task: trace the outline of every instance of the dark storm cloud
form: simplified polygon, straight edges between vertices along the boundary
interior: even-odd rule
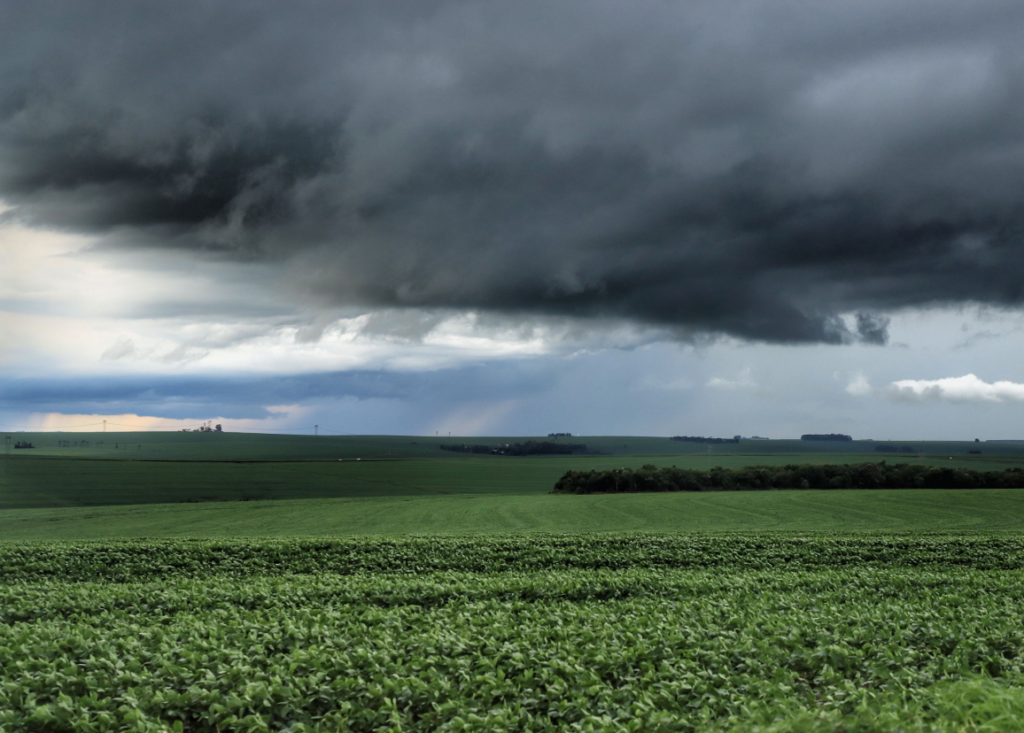
[[[871,344],[884,345],[888,340],[888,328],[890,321],[888,317],[865,313],[857,313],[856,321],[857,323],[857,331],[863,341]]]
[[[293,288],[330,305],[482,309],[527,317],[538,314],[608,317],[775,342],[887,342],[883,312],[901,307],[973,302],[1019,307],[1024,297],[1024,6],[1015,1],[905,2],[461,2],[423,2],[11,3],[0,8],[0,196],[35,224],[101,233],[110,246],[189,248],[281,263]]]

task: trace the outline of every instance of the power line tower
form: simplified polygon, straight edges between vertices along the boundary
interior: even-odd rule
[[[105,434],[107,425],[107,420],[103,420],[103,431]]]

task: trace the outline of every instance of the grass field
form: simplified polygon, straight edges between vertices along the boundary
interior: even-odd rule
[[[703,469],[715,466],[734,467],[792,462],[793,456],[782,454],[770,456],[743,455],[718,457],[710,461],[702,456],[641,457],[608,456],[507,458],[503,457],[462,457],[447,459],[417,459],[280,462],[121,461],[97,459],[65,459],[20,456],[0,461],[0,509],[15,508],[284,499],[409,496],[437,496],[457,494],[546,494],[566,471],[634,467],[647,463]],[[1003,467],[998,461],[950,461],[946,458],[922,457],[907,461],[932,465],[967,465],[974,468]],[[857,462],[875,457],[856,454],[816,454],[813,462],[828,463]]]
[[[516,532],[728,532],[775,531],[852,532],[1019,531],[1024,528],[1024,493],[1011,490],[882,490],[874,491],[802,491],[581,496],[464,494],[444,496],[298,500],[0,510],[0,536],[6,540],[115,538],[120,537],[273,537],[329,535],[477,534]]]
[[[118,434],[18,434],[38,447],[0,457],[0,539],[142,536],[194,536],[525,531],[664,531],[831,530],[991,528],[1017,527],[1021,516],[1015,493],[917,492],[890,496],[885,492],[838,496],[773,494],[769,496],[659,496],[567,498],[546,496],[564,471],[632,467],[646,463],[701,469],[796,463],[841,463],[885,460],[986,470],[1024,465],[1024,446],[1019,444],[931,443],[931,453],[895,454],[865,452],[872,443],[827,444],[792,441],[744,441],[739,444],[702,445],[657,438],[572,438],[602,452],[596,455],[515,457],[471,456],[439,450],[440,442],[520,443],[528,438],[432,438],[393,436],[324,437],[194,433]]]
[[[736,446],[704,446],[652,438],[579,438],[602,451],[600,455],[519,457],[471,456],[439,450],[438,439],[378,436],[346,438],[184,433],[162,433],[153,435],[93,434],[76,440],[89,442],[88,447],[55,445],[70,438],[53,434],[30,436],[38,448],[0,457],[0,509],[194,502],[452,495],[457,494],[541,494],[549,492],[558,478],[568,470],[638,467],[645,463],[699,469],[797,463],[845,463],[883,460],[988,470],[1024,465],[1024,447],[1005,443],[977,455],[974,443],[940,444],[946,451],[916,454],[885,454],[840,450],[823,450],[821,445],[792,441],[745,441]],[[497,444],[526,438],[469,439]]]
[[[11,453],[91,458],[199,460],[335,460],[339,458],[458,458],[459,454],[439,450],[440,444],[469,443],[494,446],[531,440],[550,440],[543,436],[482,437],[478,438],[423,436],[325,436],[230,433],[131,432],[125,433],[11,433],[13,441],[28,441],[37,446],[32,450]],[[575,436],[558,440],[587,446],[589,450],[616,456],[641,456],[698,455],[707,457],[786,454],[811,457],[815,454],[870,454],[879,459],[903,459],[913,454],[878,453],[877,447],[910,447],[916,453],[968,458],[970,450],[980,450],[983,457],[1011,456],[1024,459],[1024,442],[853,441],[849,442],[822,442],[791,440],[744,440],[737,444],[710,445],[673,441],[665,437],[609,436]]]

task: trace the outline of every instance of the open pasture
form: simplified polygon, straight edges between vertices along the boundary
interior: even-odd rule
[[[11,433],[12,440],[32,442],[35,447],[24,454],[87,458],[247,461],[318,460],[385,458],[458,458],[460,454],[439,450],[441,444],[464,443],[497,446],[531,440],[551,440],[545,436],[467,437],[452,436],[280,435],[249,433],[154,432],[94,433]],[[559,441],[586,444],[589,450],[611,456],[700,456],[718,459],[725,456],[760,455],[767,461],[773,456],[796,456],[815,461],[818,454],[838,455],[861,454],[892,460],[911,459],[918,454],[980,460],[999,459],[1024,460],[1024,442],[853,441],[847,442],[826,442],[791,440],[743,440],[738,443],[708,444],[673,441],[667,437],[621,436],[573,436]],[[912,453],[884,453],[876,450],[879,446],[898,449],[908,447]],[[970,450],[980,450],[980,455],[969,455]]]
[[[985,531],[1018,532],[1024,528],[1024,492],[1012,490],[859,490],[851,491],[795,491],[573,496],[538,494],[471,494],[177,504],[16,509],[0,510],[0,538],[8,540],[73,539],[132,537],[257,537],[438,534],[480,534],[512,532],[558,533],[563,532],[786,532]]]
[[[237,536],[416,533],[614,531],[901,530],[1006,529],[1020,526],[1021,505],[1015,492],[771,492],[767,496],[734,495],[552,497],[547,495],[564,471],[637,467],[645,463],[701,469],[800,463],[841,463],[884,460],[996,470],[1024,463],[1024,455],[1016,444],[1003,444],[1000,453],[971,454],[977,443],[944,444],[948,454],[886,454],[822,450],[822,444],[797,441],[754,441],[710,446],[651,438],[578,438],[603,454],[513,457],[467,455],[439,450],[440,439],[393,436],[317,437],[203,433],[161,433],[75,437],[90,444],[66,447],[46,444],[69,440],[72,433],[32,436],[38,447],[0,458],[0,539],[142,536]],[[468,442],[522,442],[527,438],[447,439]],[[615,447],[651,453],[614,454]]]
[[[688,456],[553,456],[512,458],[495,456],[412,459],[329,460],[237,462],[231,461],[164,461],[51,458],[43,456],[18,456],[0,461],[0,509],[14,508],[198,502],[409,496],[439,496],[457,494],[544,494],[550,492],[558,479],[568,470],[604,470],[650,463],[660,467],[674,465],[702,470],[718,466],[732,468],[755,465],[791,463],[795,456],[780,454],[776,455]],[[1018,462],[953,460],[943,457],[919,457],[905,461],[927,465],[1001,468]],[[815,454],[811,463],[847,463],[878,459],[858,454]]]
[[[794,441],[744,441],[739,444],[701,445],[655,438],[578,438],[599,454],[513,457],[463,454],[440,450],[441,441],[490,443],[521,442],[528,438],[429,439],[404,436],[362,436],[350,437],[274,436],[220,433],[94,434],[50,434],[30,436],[36,447],[0,457],[0,510],[14,508],[369,497],[438,496],[457,494],[545,494],[567,470],[601,470],[650,464],[704,470],[717,466],[732,467],[797,463],[846,463],[882,460],[985,470],[1024,465],[1024,449],[1014,444],[1000,444],[997,452],[969,453],[978,443],[941,444],[943,452],[904,454],[867,453],[835,448],[844,444],[823,444]]]
[[[439,449],[442,444],[471,443],[496,447],[531,440],[552,440],[542,436],[525,437],[389,436],[278,435],[222,432],[130,432],[126,433],[18,433],[15,438],[33,443],[32,455],[90,458],[188,460],[247,461],[427,458],[458,459],[460,454]],[[563,442],[584,443],[593,451],[610,455],[658,455],[722,453],[723,446],[703,446],[650,437],[573,437],[558,439]],[[743,443],[727,446],[733,448],[743,447]]]

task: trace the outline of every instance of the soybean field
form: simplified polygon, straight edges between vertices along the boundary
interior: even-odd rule
[[[58,731],[494,731],[796,731],[1015,730],[1020,720],[1024,657],[1024,539],[989,535],[745,536],[619,534],[484,537],[0,544],[0,725],[9,730]]]
[[[895,489],[563,495],[549,493],[564,472],[674,466],[690,470],[881,461],[985,471],[1024,466],[1019,444],[912,444],[878,452],[868,441],[838,446],[767,440],[704,445],[649,438],[572,438],[589,446],[586,454],[511,457],[440,450],[443,439],[361,436],[326,438],[210,434],[53,436],[29,436],[35,447],[0,457],[0,731],[179,731],[686,731],[786,733],[825,731],[1017,731],[1024,726],[1024,492],[1014,489]],[[495,450],[516,439],[491,438]]]

